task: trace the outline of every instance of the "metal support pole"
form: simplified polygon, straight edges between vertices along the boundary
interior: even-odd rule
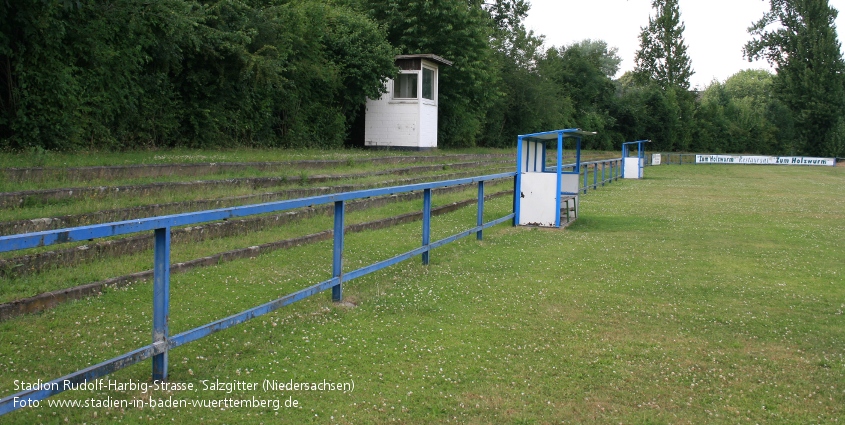
[[[606,167],[607,163],[605,162],[603,162],[601,164],[602,166],[602,170],[601,177],[602,175],[601,184],[603,186],[605,185],[606,177],[605,175],[606,171]]]
[[[521,161],[523,141],[522,136],[519,136],[517,146],[517,155],[516,174],[514,177],[514,187],[513,208],[514,216],[512,226],[518,226],[520,219],[521,197],[521,176],[522,172]]]
[[[520,192],[519,191],[518,177],[514,175],[513,180],[514,191],[512,203],[512,210],[514,213],[514,217],[512,220],[512,226],[518,226],[518,200]]]
[[[431,212],[431,189],[425,189],[424,192],[423,213],[422,234],[422,246],[427,247],[430,243]],[[422,265],[429,265],[429,256],[430,252],[428,250],[422,253]]]
[[[566,207],[565,205],[566,210],[566,214],[567,224],[571,221],[570,216],[570,209],[569,204],[570,200],[568,197],[566,200]]]
[[[477,226],[480,227],[483,225],[484,198],[484,183],[482,180],[478,185],[478,198],[477,221]],[[483,231],[479,229],[476,234],[479,241],[483,239]]]
[[[344,240],[345,201],[336,201],[334,208],[334,225],[333,264],[333,277],[338,279],[338,283],[332,287],[332,301],[337,302],[342,301],[342,289],[343,273],[342,269]]]
[[[588,174],[589,166],[585,167],[584,168],[584,177],[583,188],[584,194],[587,194],[588,188]]]
[[[593,164],[593,166],[594,176],[593,174],[594,179],[593,188],[596,189],[597,189],[598,185],[598,164],[596,163],[597,164]]]
[[[555,191],[555,227],[561,227],[560,219],[561,196],[562,184],[561,179],[564,141],[562,132],[557,134],[557,154],[555,172],[556,172],[555,183],[556,188]]]
[[[164,343],[164,352],[152,357],[152,380],[167,380],[168,359],[167,342],[169,334],[169,304],[170,296],[169,292],[170,282],[170,243],[171,234],[169,226],[164,228],[155,229],[154,234],[155,239],[154,252],[153,321],[153,330],[152,335],[153,343]]]

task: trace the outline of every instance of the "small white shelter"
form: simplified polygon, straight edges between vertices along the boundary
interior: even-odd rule
[[[627,142],[622,144],[622,179],[643,179],[643,170],[645,166],[645,151],[644,144],[652,142],[649,140],[641,140],[633,142]],[[630,145],[637,145],[637,157],[630,157]]]
[[[581,141],[584,136],[591,136],[597,133],[574,128],[557,130],[518,136],[517,147],[517,161],[514,200],[514,225],[559,228],[572,222],[579,215],[579,177],[581,170]],[[565,139],[575,139],[575,163],[567,165],[562,164]],[[556,148],[556,158],[547,158],[547,145],[550,141]],[[554,167],[546,166],[549,160],[554,160]]]
[[[437,148],[438,114],[439,65],[451,66],[452,62],[432,54],[416,54],[414,55],[400,55],[395,58],[399,73],[396,79],[386,80],[386,93],[379,99],[368,99],[366,104],[365,127],[365,147],[413,150],[429,150]]]

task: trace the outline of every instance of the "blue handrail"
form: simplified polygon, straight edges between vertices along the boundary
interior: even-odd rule
[[[589,188],[597,189],[599,185],[603,186],[607,183],[617,180],[621,177],[622,163],[622,158],[607,159],[584,162],[579,163],[583,174],[583,183],[579,191],[586,194]],[[578,169],[574,163],[562,165],[562,169],[572,168],[574,170]],[[589,184],[589,178],[590,168],[593,168],[593,184]],[[554,172],[554,168],[545,167],[543,171]],[[599,174],[601,174],[601,180],[599,180]],[[601,171],[598,170],[601,165]]]
[[[5,252],[69,242],[123,235],[151,230],[155,232],[153,294],[153,343],[45,383],[37,388],[20,392],[0,399],[0,416],[65,391],[66,383],[75,384],[96,379],[152,357],[152,379],[166,381],[169,350],[262,315],[331,288],[333,301],[341,301],[343,283],[420,255],[424,264],[428,264],[431,250],[475,233],[481,241],[482,230],[514,219],[512,213],[483,224],[484,182],[516,176],[513,172],[468,178],[349,192],[220,209],[162,216],[0,237],[0,252]],[[332,278],[236,314],[175,335],[169,335],[170,274],[170,234],[173,227],[273,212],[334,203],[334,234]],[[423,190],[423,223],[422,246],[391,258],[351,271],[343,272],[343,261],[345,202],[350,200],[415,191]],[[478,201],[477,226],[435,242],[430,242],[431,200],[431,189],[478,183]]]

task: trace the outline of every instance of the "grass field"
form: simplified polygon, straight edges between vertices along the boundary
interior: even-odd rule
[[[197,391],[119,390],[68,391],[48,400],[185,400],[279,400],[280,407],[59,408],[43,405],[14,412],[1,418],[0,423],[446,423],[783,423],[839,423],[845,412],[845,168],[689,165],[648,167],[645,180],[613,183],[582,198],[580,219],[565,231],[499,227],[486,231],[484,241],[467,238],[434,251],[431,265],[423,268],[416,259],[346,284],[343,293],[356,307],[332,304],[325,293],[170,352],[170,381],[195,385]],[[66,304],[44,313],[0,322],[0,395],[15,393],[15,381],[49,380],[135,348],[150,341],[151,284],[139,284],[92,299]],[[321,243],[172,276],[171,335],[229,315],[329,277],[331,244]],[[353,269],[418,246],[419,222],[389,229],[348,235],[345,268]],[[263,380],[355,383],[351,391],[262,391]],[[476,220],[474,207],[434,219],[433,240],[472,226]],[[150,364],[146,361],[105,378],[117,383],[149,383]],[[258,388],[215,391],[204,389],[203,382],[259,383]],[[511,200],[504,197],[487,203],[489,219],[509,213]]]
[[[239,147],[230,150],[170,149],[154,149],[146,151],[116,152],[98,152],[68,153],[48,151],[38,151],[15,153],[0,153],[0,167],[42,166],[47,167],[110,166],[121,165],[200,163],[235,162],[253,162],[322,159],[339,160],[404,155],[437,155],[435,151],[425,152],[349,149],[322,150],[316,149],[268,149]],[[469,149],[448,150],[449,154],[472,153],[501,153],[498,149],[475,148]]]

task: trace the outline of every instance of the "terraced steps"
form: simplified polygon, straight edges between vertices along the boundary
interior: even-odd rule
[[[427,162],[496,160],[514,160],[515,156],[511,154],[452,154],[446,155],[397,156],[369,158],[353,158],[342,160],[308,160],[265,162],[180,163],[174,164],[147,164],[112,166],[68,167],[27,167],[2,169],[2,175],[8,182],[42,182],[52,180],[75,181],[88,181],[100,179],[144,178],[168,176],[181,176],[185,177],[211,175],[229,172],[246,172],[254,170],[268,172],[296,169],[333,169],[356,164],[393,164]]]
[[[303,176],[295,178],[286,176],[278,177],[251,177],[216,180],[205,180],[186,182],[162,182],[132,185],[110,186],[87,186],[67,188],[42,189],[0,193],[0,207],[5,209],[37,204],[49,204],[63,201],[102,198],[110,196],[137,197],[149,197],[166,191],[173,193],[190,193],[218,188],[230,188],[245,187],[253,190],[295,184],[303,185],[351,180],[375,176],[404,175],[455,169],[455,170],[477,168],[485,166],[509,164],[513,161],[481,161],[419,166],[345,174]]]
[[[35,296],[0,304],[0,321],[26,314],[40,312],[65,302],[92,296],[99,296],[107,288],[118,288],[151,278],[154,274],[152,269],[91,283],[39,294]],[[212,266],[225,262],[248,258],[253,258],[264,253],[332,239],[333,235],[331,230],[324,231],[303,236],[224,252],[188,261],[171,264],[171,272],[181,273],[200,267]],[[381,229],[421,220],[423,211],[418,211],[367,222],[346,226],[344,232],[351,233]],[[431,209],[431,216],[442,215],[476,203],[478,199],[468,199]],[[512,195],[512,189],[485,196],[486,200]]]

